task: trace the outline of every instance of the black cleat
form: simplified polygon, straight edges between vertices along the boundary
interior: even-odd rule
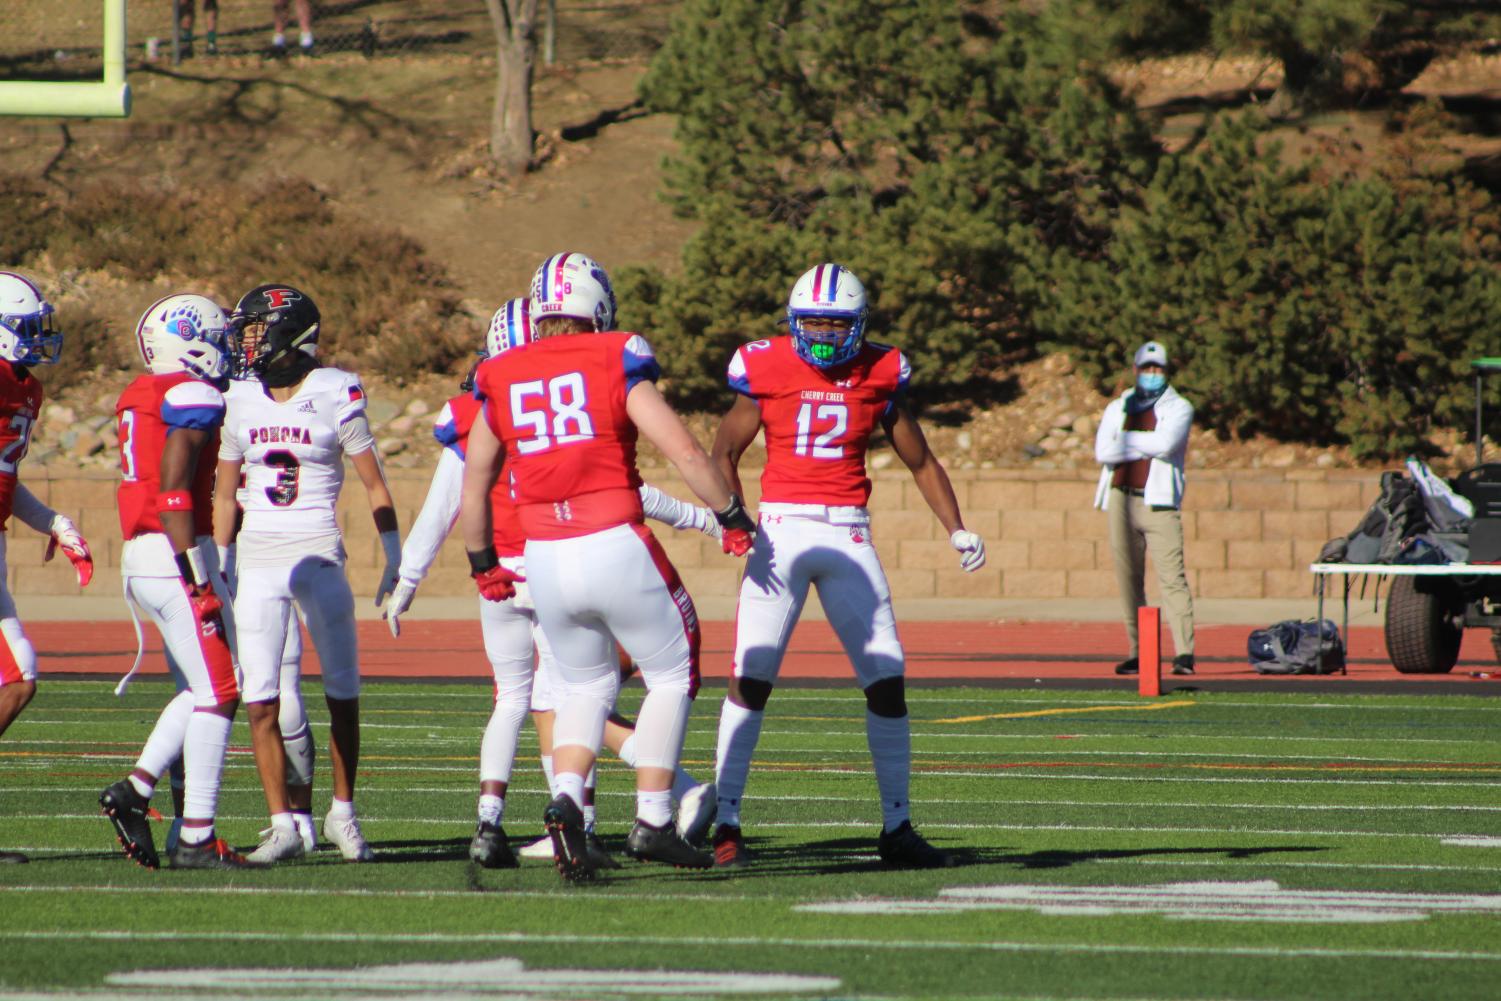
[[[24,853],[8,851],[0,851],[0,864],[23,864],[29,862],[29,859]]]
[[[639,861],[656,861],[682,868],[706,869],[714,866],[714,856],[709,853],[695,849],[682,839],[672,822],[658,828],[638,818],[627,839],[625,851],[628,856]]]
[[[519,863],[508,845],[504,829],[499,825],[480,821],[469,848],[469,858],[481,866],[490,869],[518,867]]]
[[[595,868],[589,856],[587,839],[581,810],[568,796],[560,794],[551,801],[544,811],[543,820],[553,844],[554,863],[561,876],[568,882],[592,881],[595,877]]]
[[[260,868],[264,866],[251,862],[228,846],[222,839],[215,838],[198,844],[190,844],[180,841],[169,854],[170,868],[177,869],[234,870]]]
[[[1171,672],[1174,675],[1191,675],[1195,674],[1195,659],[1193,654],[1183,654],[1174,657]]]
[[[617,869],[622,868],[621,864],[613,857],[602,841],[596,834],[593,829],[586,829],[585,835],[586,843],[586,852],[591,864],[596,870],[603,869]]]
[[[744,842],[741,829],[738,825],[720,824],[716,829],[711,840],[711,847],[715,867],[742,867],[749,864],[751,855]]]
[[[149,801],[138,793],[128,779],[123,779],[106,788],[99,796],[99,803],[115,830],[118,840],[128,857],[145,868],[159,869],[160,861],[148,821]]]
[[[878,853],[881,860],[888,865],[896,868],[917,869],[944,868],[957,865],[957,861],[949,854],[932,846],[914,829],[909,821],[904,821],[893,831],[882,831],[878,840]]]
[[[1116,675],[1137,675],[1139,672],[1139,662],[1138,658],[1133,657],[1117,665],[1114,670]]]

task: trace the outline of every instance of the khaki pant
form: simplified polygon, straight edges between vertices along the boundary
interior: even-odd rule
[[[1184,563],[1181,512],[1176,509],[1152,509],[1140,496],[1129,494],[1118,488],[1112,488],[1108,509],[1110,542],[1130,647],[1130,657],[1137,657],[1139,652],[1137,610],[1146,604],[1145,565],[1148,552],[1156,569],[1166,619],[1169,625],[1177,655],[1193,654],[1195,641],[1192,597],[1187,583]]]

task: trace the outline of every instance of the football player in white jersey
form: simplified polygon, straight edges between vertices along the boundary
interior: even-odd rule
[[[470,847],[470,859],[490,869],[517,865],[501,825],[519,731],[530,704],[552,797],[551,733],[554,710],[551,681],[552,659],[523,579],[514,597],[504,602],[479,600],[485,647],[495,675],[495,706],[482,743],[477,831]],[[423,506],[409,532],[403,548],[398,582],[387,603],[385,615],[394,637],[400,635],[399,617],[405,612],[459,515],[464,451],[469,432],[480,412],[470,377],[461,386],[462,393],[445,403],[435,422],[434,435],[444,446]],[[489,358],[533,340],[527,299],[517,298],[503,305],[493,316],[480,357]],[[680,529],[696,529],[717,538],[719,525],[709,510],[683,503],[646,484],[640,490],[645,514]],[[705,788],[680,767],[674,780],[675,797],[688,806],[680,810],[679,826],[691,840],[707,833],[717,801],[711,784]],[[507,496],[496,497],[496,543],[506,567],[524,579],[524,568],[520,548],[525,541],[515,530]],[[605,742],[630,765],[634,765],[632,724],[614,714],[606,728]],[[596,838],[590,838],[597,865],[614,865]],[[543,837],[536,857],[552,858],[551,838]],[[585,802],[585,821],[592,834],[592,802]],[[593,790],[592,780],[586,788],[586,799]]]
[[[279,724],[282,658],[287,630],[294,627],[294,602],[304,618],[318,653],[329,713],[333,801],[322,830],[349,861],[370,861],[374,856],[355,815],[354,790],[359,751],[359,677],[353,595],[344,572],[345,552],[335,513],[347,455],[364,485],[387,561],[376,596],[379,604],[393,586],[401,553],[395,510],[365,413],[366,397],[357,375],[316,362],[321,315],[309,295],[288,285],[270,284],[256,287],[241,299],[230,319],[239,337],[238,363],[255,379],[234,384],[229,392],[215,487],[215,543],[226,547],[231,539],[238,483],[244,472],[243,521],[238,538],[238,584],[235,600],[239,656],[257,766],[271,815],[271,826],[250,860],[270,863],[303,855],[306,848],[294,825],[286,784],[286,752]]]

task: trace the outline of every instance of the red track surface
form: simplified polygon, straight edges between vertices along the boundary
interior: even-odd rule
[[[915,679],[1035,680],[1096,679],[1122,685],[1130,683],[1113,675],[1112,666],[1124,656],[1124,629],[1116,623],[916,621],[899,626],[908,658],[908,676]],[[370,678],[432,677],[489,679],[490,671],[483,654],[478,621],[407,621],[401,639],[393,639],[381,621],[359,622],[363,674]],[[1295,682],[1448,682],[1458,691],[1501,692],[1501,673],[1485,630],[1467,630],[1459,664],[1450,675],[1401,675],[1389,665],[1380,627],[1352,628],[1349,676],[1284,679]],[[39,652],[42,675],[70,673],[120,674],[129,668],[136,644],[128,621],[82,623],[34,622],[26,628]],[[781,675],[785,679],[853,679],[835,635],[824,622],[810,621],[799,625]],[[1247,626],[1200,626],[1197,639],[1198,674],[1193,682],[1220,680],[1263,681],[1245,662]],[[705,622],[702,670],[707,679],[728,677],[733,646],[733,623]],[[142,673],[165,674],[159,639],[148,627],[148,653]],[[305,674],[318,673],[316,654],[307,643]]]

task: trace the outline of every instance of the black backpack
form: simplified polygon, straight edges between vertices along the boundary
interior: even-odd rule
[[[1260,674],[1320,674],[1343,673],[1345,669],[1345,648],[1337,626],[1332,620],[1325,619],[1320,622],[1309,620],[1284,620],[1264,629],[1253,630],[1248,637],[1247,648],[1250,666]]]
[[[1346,536],[1342,559],[1325,561],[1369,564],[1394,562],[1407,539],[1427,529],[1428,522],[1421,494],[1411,480],[1400,472],[1390,471],[1381,474],[1381,492],[1356,529]],[[1339,540],[1333,540],[1320,555],[1333,553]]]

